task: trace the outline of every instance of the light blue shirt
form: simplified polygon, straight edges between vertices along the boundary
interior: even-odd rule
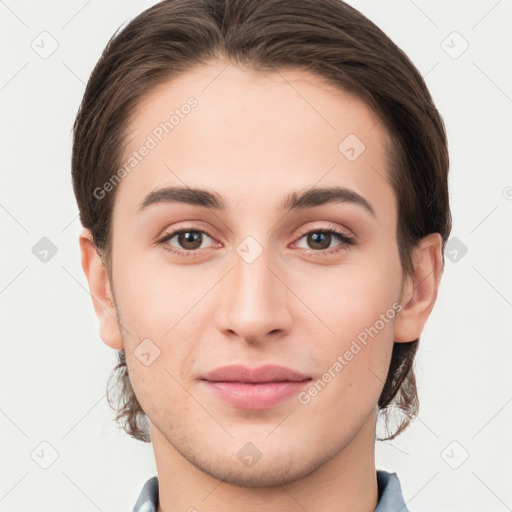
[[[396,473],[389,473],[381,470],[377,470],[377,477],[379,500],[377,507],[374,512],[409,512],[403,498],[400,483]],[[133,512],[156,512],[158,505],[158,479],[155,475],[145,483],[133,510]]]

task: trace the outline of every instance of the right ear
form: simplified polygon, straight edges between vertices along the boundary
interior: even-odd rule
[[[121,329],[118,321],[117,312],[114,302],[109,280],[106,268],[98,253],[94,245],[92,235],[89,229],[84,228],[79,237],[82,267],[88,281],[90,291],[93,301],[93,305],[100,324],[100,336],[104,343],[113,349],[122,350],[124,347]]]

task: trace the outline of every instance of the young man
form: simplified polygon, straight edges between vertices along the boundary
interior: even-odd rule
[[[420,335],[435,302],[443,266],[443,249],[451,228],[447,186],[448,156],[444,126],[422,78],[406,56],[369,20],[340,0],[166,0],[142,13],[111,40],[90,78],[75,125],[73,180],[84,231],[80,238],[82,259],[104,343],[118,351],[120,403],[117,417],[132,437],[153,443],[158,475],[147,481],[133,510],[139,512],[208,511],[406,511],[397,475],[375,470],[374,449],[378,413],[387,418],[396,403],[404,415],[389,439],[405,428],[418,409],[412,364]]]

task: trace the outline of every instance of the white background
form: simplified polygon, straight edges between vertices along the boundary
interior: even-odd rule
[[[1,167],[0,208],[1,238],[0,311],[1,317],[0,394],[0,511],[131,511],[144,482],[156,473],[151,445],[133,440],[118,428],[105,398],[107,378],[116,361],[114,351],[102,343],[80,260],[78,241],[80,225],[70,177],[71,128],[88,78],[106,42],[118,27],[155,2],[82,0],[42,1],[5,0],[0,2],[2,58],[0,71]],[[511,171],[512,99],[512,0],[446,1],[421,0],[349,1],[377,24],[409,55],[424,77],[447,127],[451,158],[450,181],[453,233],[469,250],[455,262],[447,260],[439,298],[422,337],[416,368],[419,382],[420,414],[408,431],[393,442],[377,444],[377,467],[398,473],[408,506],[413,512],[438,511],[503,511],[512,509],[512,375],[512,279],[510,269],[512,258],[512,175]],[[42,469],[30,456],[44,440],[54,447],[59,457],[48,469]],[[59,43],[56,51],[45,60],[30,47],[44,30]],[[47,237],[58,247],[55,256],[43,264],[31,250],[42,237]],[[460,36],[470,45],[457,59],[451,57],[464,47]],[[40,461],[51,456],[51,450],[44,445]]]

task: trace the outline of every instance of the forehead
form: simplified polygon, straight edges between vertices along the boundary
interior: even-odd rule
[[[317,184],[324,186],[341,185],[350,187],[361,194],[394,200],[387,178],[386,150],[390,143],[387,132],[377,115],[357,96],[327,83],[320,77],[301,69],[284,69],[264,73],[246,69],[224,61],[215,61],[174,78],[155,89],[140,102],[132,115],[122,163],[126,171],[118,188],[116,201],[131,203],[133,213],[147,194],[156,188],[172,185],[213,188],[234,201],[233,208],[254,194],[268,201],[282,202],[282,194]]]

